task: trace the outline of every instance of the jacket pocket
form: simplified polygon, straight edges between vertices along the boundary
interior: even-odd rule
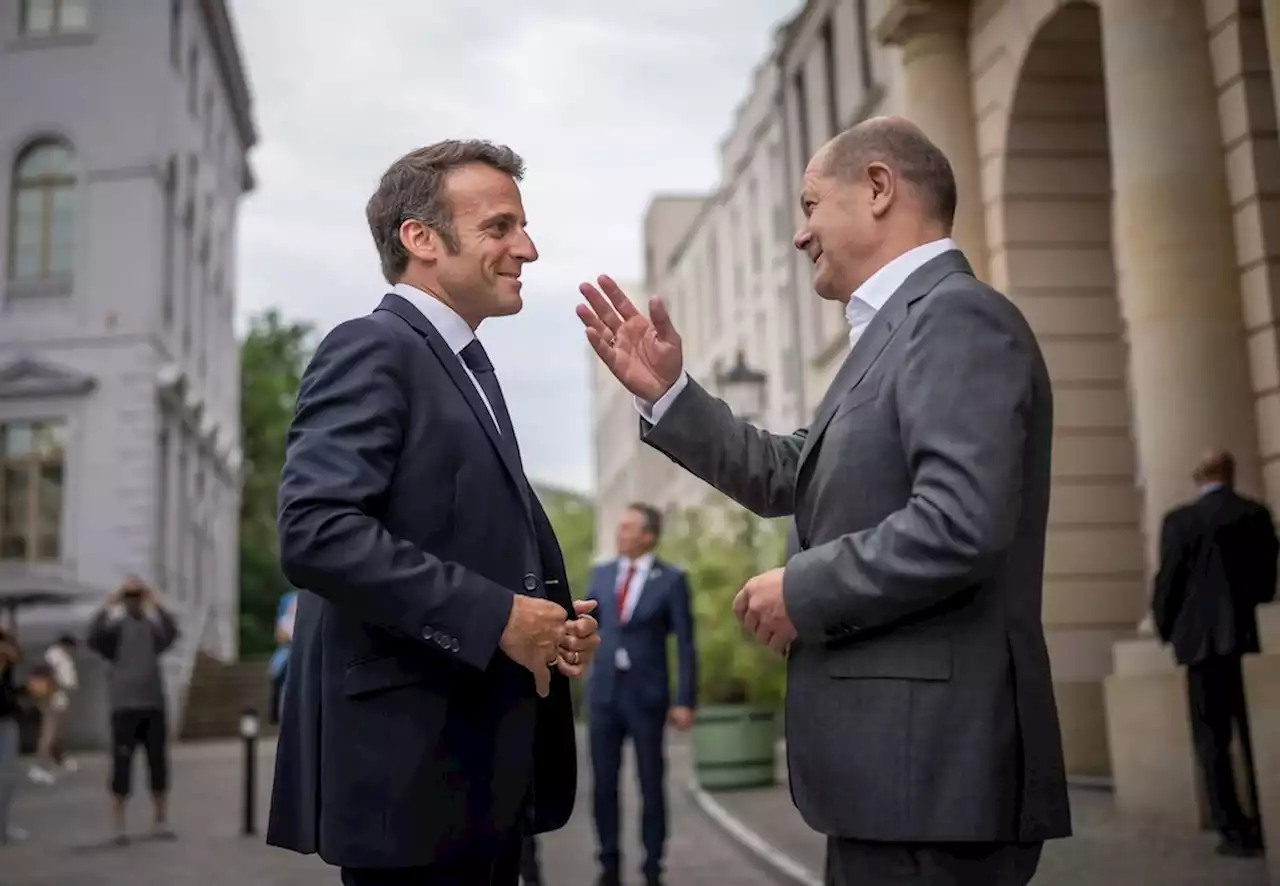
[[[950,636],[930,634],[898,637],[887,636],[869,641],[831,648],[826,651],[826,670],[831,677],[846,679],[897,679],[927,681],[950,681],[952,674],[952,646]]]
[[[391,689],[426,681],[431,677],[427,671],[406,667],[402,661],[393,655],[359,661],[347,667],[344,676],[344,694],[349,697],[358,698]]]

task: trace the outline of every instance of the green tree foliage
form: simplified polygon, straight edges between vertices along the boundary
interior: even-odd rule
[[[564,556],[567,577],[570,589],[575,599],[581,599],[585,597],[593,563],[595,548],[595,502],[588,496],[535,483],[534,490],[549,518]]]
[[[595,552],[595,508],[593,500],[587,496],[534,483],[534,489],[545,510],[556,534],[565,561],[566,575],[573,598],[578,601],[586,597]],[[585,687],[585,676],[570,683],[576,712],[582,713],[581,701]]]
[[[776,654],[746,634],[732,612],[732,601],[747,579],[784,563],[786,521],[765,521],[730,503],[677,512],[664,532],[661,554],[665,559],[686,569],[692,594],[700,673],[700,705],[748,703],[771,709],[779,708],[785,689],[785,662]]]
[[[245,470],[240,516],[240,646],[242,655],[262,654],[274,648],[274,625],[276,606],[281,595],[290,589],[279,569],[276,526],[277,491],[284,460],[287,433],[293,414],[301,376],[310,358],[315,329],[310,323],[286,323],[274,308],[252,319],[249,330],[240,345],[242,442]]]

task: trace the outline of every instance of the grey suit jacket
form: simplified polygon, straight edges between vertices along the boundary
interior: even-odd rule
[[[656,426],[640,423],[644,440],[760,516],[795,515],[783,596],[799,635],[789,654],[786,724],[792,795],[805,821],[824,834],[854,839],[899,842],[1036,841],[1070,835],[1071,826],[1058,719],[1041,619],[1043,562],[1050,483],[1053,392],[1035,335],[1013,303],[975,279],[961,253],[951,250],[915,271],[872,321],[834,379],[809,428],[785,437],[769,434],[737,420],[726,406],[691,380]]]

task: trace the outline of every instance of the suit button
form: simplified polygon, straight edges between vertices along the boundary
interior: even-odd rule
[[[810,541],[806,538],[802,538],[799,542],[799,546],[801,550],[808,550],[810,546]]]
[[[460,651],[460,646],[459,642],[455,637],[450,639],[449,647],[451,651],[456,652]]]
[[[529,573],[524,576],[523,582],[523,586],[526,591],[531,592],[537,588],[538,583],[536,577],[531,573]]]
[[[424,626],[422,630],[422,635],[423,639],[430,640],[434,639],[435,633],[430,626]]]

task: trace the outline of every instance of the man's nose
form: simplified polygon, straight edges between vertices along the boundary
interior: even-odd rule
[[[812,234],[806,226],[799,229],[795,235],[793,240],[793,244],[796,249],[802,251],[806,251],[808,243],[812,240]]]
[[[536,246],[530,236],[523,232],[513,251],[513,256],[527,263],[536,261],[539,257]]]

